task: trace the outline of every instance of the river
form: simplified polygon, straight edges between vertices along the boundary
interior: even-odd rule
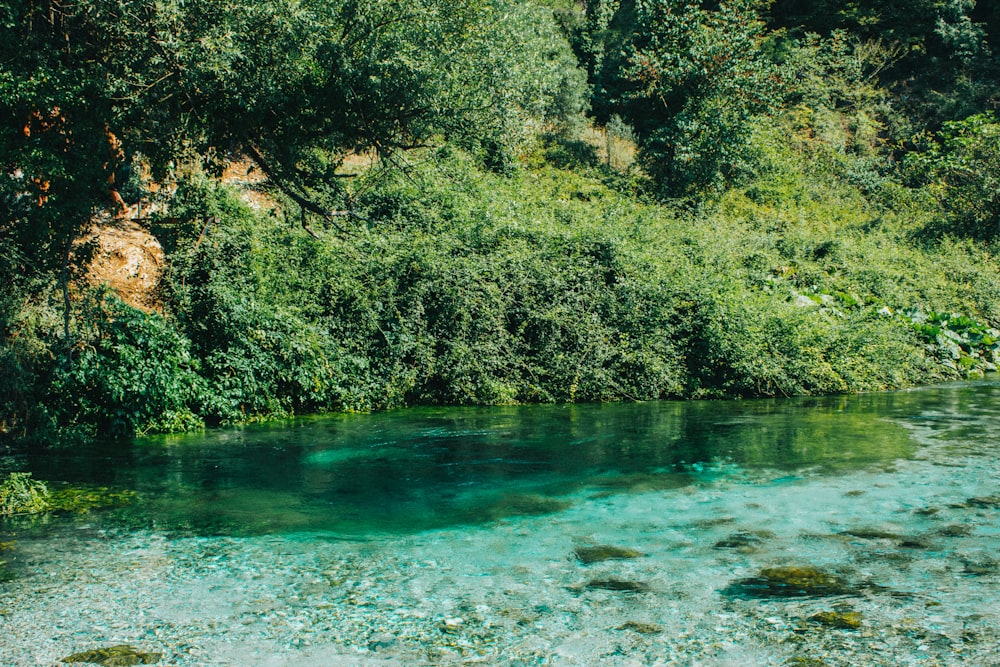
[[[375,415],[339,415],[38,453],[12,463],[53,484],[91,485],[136,492],[135,501],[118,508],[0,523],[10,579],[0,583],[0,665],[49,665],[89,650],[128,644],[148,664],[285,666],[368,665],[989,665],[1000,658],[1000,381],[994,379],[881,394],[734,402],[679,402],[472,409],[411,409]]]

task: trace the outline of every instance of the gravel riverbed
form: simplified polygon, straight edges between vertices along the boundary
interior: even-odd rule
[[[293,666],[358,665],[1000,665],[999,500],[994,459],[973,456],[957,469],[929,459],[901,462],[891,469],[844,476],[750,477],[736,472],[718,475],[687,488],[610,495],[596,491],[574,498],[570,509],[543,516],[502,519],[491,524],[357,540],[315,533],[256,537],[198,537],[116,529],[96,516],[57,523],[44,530],[11,535],[14,579],[0,585],[0,664],[49,665],[80,651],[125,644],[159,656],[156,664]],[[762,572],[794,567],[823,574],[843,587],[760,592],[745,582],[762,581]],[[627,549],[631,558],[580,557],[601,546]]]

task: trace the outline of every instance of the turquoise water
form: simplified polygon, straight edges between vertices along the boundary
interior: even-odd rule
[[[374,415],[342,415],[38,454],[15,463],[49,482],[97,485],[138,492],[128,507],[0,525],[14,577],[0,588],[0,664],[50,664],[77,651],[122,643],[161,653],[164,665],[405,665],[420,664],[577,665],[870,664],[956,665],[1000,662],[1000,382],[990,380],[863,396],[758,401],[410,410]],[[610,545],[631,557],[590,562],[579,554]],[[817,620],[824,612],[855,620],[842,627]],[[790,584],[776,580],[791,571],[800,577]]]
[[[375,415],[341,415],[301,419],[285,423],[47,453],[26,462],[37,478],[51,481],[102,485],[139,491],[141,502],[121,514],[133,521],[198,534],[240,535],[315,530],[361,536],[372,533],[403,532],[495,520],[510,515],[540,513],[563,506],[571,494],[586,489],[627,492],[631,489],[672,488],[694,484],[728,466],[746,471],[781,470],[791,479],[807,468],[831,472],[862,468],[909,455],[915,447],[906,429],[891,420],[925,409],[937,395],[922,392],[804,400],[547,406],[482,409],[415,409]]]

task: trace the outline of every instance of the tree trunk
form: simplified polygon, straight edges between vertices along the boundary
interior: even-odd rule
[[[71,307],[69,288],[69,276],[70,262],[74,238],[71,233],[67,238],[66,244],[64,249],[62,266],[60,278],[61,288],[63,300],[63,333],[64,338],[66,362],[70,368],[73,362],[72,355],[72,343],[70,331]]]

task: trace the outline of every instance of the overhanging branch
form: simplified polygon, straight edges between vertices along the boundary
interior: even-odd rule
[[[298,193],[279,170],[273,167],[257,146],[252,143],[246,143],[251,158],[274,185],[299,206],[302,212],[301,223],[304,230],[316,239],[320,237],[309,227],[305,213],[309,212],[319,216],[325,221],[331,224],[342,233],[347,233],[347,230],[336,221],[337,218],[349,217],[367,221],[365,217],[351,209],[343,210],[332,210],[325,207],[303,194]]]

